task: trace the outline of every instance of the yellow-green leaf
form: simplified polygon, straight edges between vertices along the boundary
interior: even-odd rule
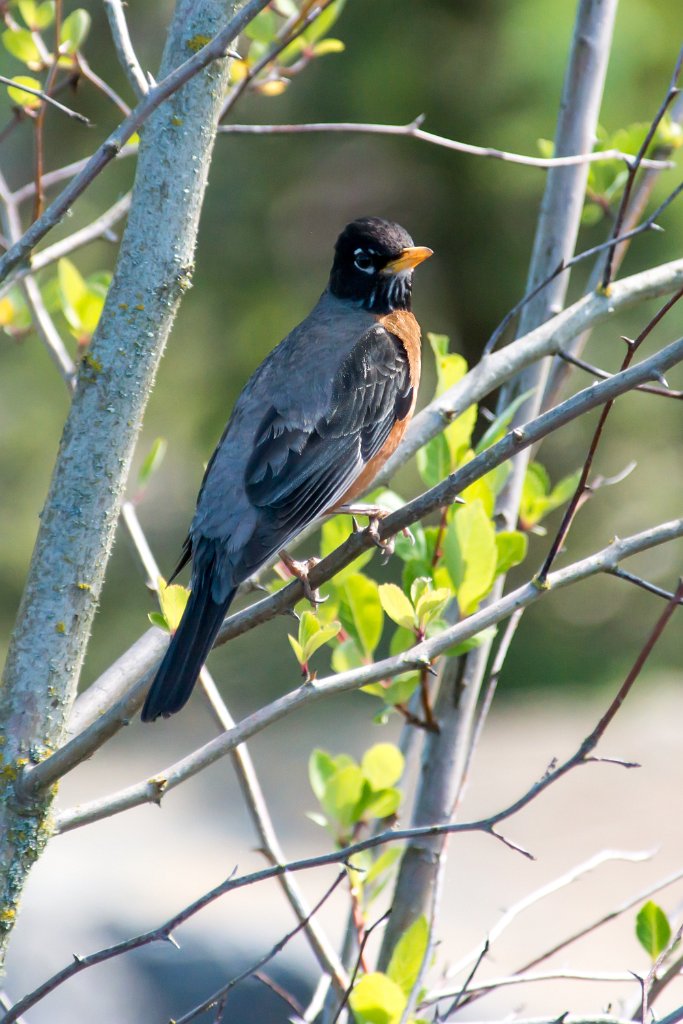
[[[429,930],[427,921],[425,916],[421,914],[403,934],[396,945],[387,970],[388,977],[396,983],[408,997],[418,977],[427,949],[429,937]]]
[[[410,629],[416,625],[415,612],[409,599],[396,584],[388,583],[379,586],[378,590],[381,603],[386,614],[400,626]]]
[[[63,53],[72,54],[81,48],[90,30],[91,18],[87,10],[83,9],[76,9],[63,20],[60,39],[60,49]]]
[[[302,646],[295,637],[288,633],[288,639],[299,664],[302,666],[306,663]]]
[[[377,790],[392,786],[400,779],[404,769],[404,758],[400,750],[392,743],[377,743],[364,754],[361,763],[361,768],[372,789]]]
[[[344,827],[356,821],[354,813],[362,793],[363,783],[363,775],[359,766],[355,764],[348,764],[336,771],[327,781],[321,803],[327,815],[338,822]]]
[[[317,799],[322,801],[328,779],[335,773],[338,767],[333,757],[327,751],[317,748],[309,756],[308,770],[310,785]]]
[[[190,590],[178,584],[167,585],[162,576],[158,578],[158,594],[161,610],[171,632],[175,632],[180,622],[190,595]]]
[[[165,438],[161,437],[157,437],[153,442],[139,470],[137,483],[139,488],[145,487],[151,478],[156,472],[162,463],[166,453],[167,447],[167,442]]]
[[[446,533],[444,548],[445,561],[458,597],[461,613],[465,615],[470,614],[490,589],[494,579],[497,560],[497,549],[493,524],[485,512],[482,502],[478,500],[457,508]]]
[[[671,928],[667,916],[659,905],[650,900],[646,902],[639,912],[636,919],[636,935],[641,945],[654,962],[666,948],[671,938]]]
[[[385,974],[374,972],[363,976],[354,987],[349,998],[349,1002],[357,1024],[398,1024],[405,1008],[407,1000],[403,990]]]
[[[496,576],[507,573],[509,569],[521,563],[526,556],[528,545],[528,536],[520,531],[501,531],[496,534],[497,555]]]
[[[350,535],[352,531],[352,524],[351,517],[346,515],[339,515],[326,520],[322,525],[320,549],[321,557],[325,557],[341,545]],[[340,587],[372,559],[374,551],[370,550],[364,552],[335,576],[336,585]]]
[[[353,625],[353,635],[357,638],[364,653],[371,658],[380,640],[383,627],[383,613],[378,592],[378,586],[375,581],[361,573],[357,573],[346,580],[342,590],[343,600],[341,612],[345,622],[349,615]]]
[[[18,28],[16,29],[8,29],[2,33],[2,41],[5,48],[10,54],[20,61],[30,66],[36,66],[40,67],[41,63],[40,53],[28,29]]]
[[[316,57],[343,52],[345,49],[345,45],[341,40],[333,38],[326,38],[317,43],[313,47],[313,53]]]
[[[18,106],[34,109],[40,106],[42,101],[38,96],[24,90],[19,86],[27,86],[35,90],[41,90],[41,82],[34,78],[29,76],[18,75],[13,78],[14,86],[7,86],[8,95],[11,101]]]

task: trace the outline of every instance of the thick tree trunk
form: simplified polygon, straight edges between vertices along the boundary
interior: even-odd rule
[[[143,129],[132,205],[111,289],[92,346],[81,362],[76,393],[67,420],[0,689],[0,962],[3,957],[27,874],[49,837],[52,793],[41,794],[29,807],[18,801],[14,783],[24,764],[41,760],[61,744],[74,697],[115,531],[132,455],[159,361],[184,290],[190,286],[197,229],[229,66],[224,59],[214,62],[159,107]],[[159,74],[163,77],[227,25],[237,3],[223,0],[178,0]]]

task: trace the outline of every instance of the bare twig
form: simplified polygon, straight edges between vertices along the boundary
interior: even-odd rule
[[[347,871],[342,870],[311,910],[308,918],[300,922],[291,930],[279,939],[272,948],[253,965],[243,971],[201,1003],[182,1016],[176,1019],[175,1024],[189,1024],[203,1013],[214,1007],[220,1002],[224,1003],[230,991],[242,981],[253,975],[269,962],[304,928],[311,918],[327,901],[339,885],[347,876]]]
[[[159,927],[84,957],[80,957],[48,979],[14,1006],[5,1017],[4,1024],[12,1024],[24,1012],[70,978],[85,969],[156,941],[168,940],[176,929],[211,903],[229,892],[276,877],[284,872],[292,873],[332,864],[349,864],[355,854],[390,842],[403,841],[417,837],[478,831],[499,838],[495,826],[515,815],[575,767],[597,762],[592,752],[620,707],[646,659],[676,607],[672,602],[660,617],[620,689],[590,734],[585,737],[574,754],[552,770],[548,771],[521,796],[503,809],[487,818],[465,823],[446,823],[407,829],[392,829],[328,853],[284,864],[276,864],[241,877],[232,876],[184,908]],[[683,595],[683,581],[677,591]]]
[[[633,863],[639,863],[652,858],[652,851],[635,851],[603,850],[561,875],[525,896],[507,909],[488,932],[487,941],[490,945],[495,942],[506,929],[524,912],[532,906],[573,883],[604,864],[616,861],[625,861]],[[474,948],[448,969],[447,976],[453,977],[475,962],[480,954],[482,946],[480,941]],[[534,964],[525,966],[514,972],[515,976],[527,974]],[[683,871],[678,876],[683,876]]]
[[[550,433],[586,412],[664,371],[683,358],[683,338],[648,359],[606,381],[594,385],[541,416],[523,428],[517,428],[496,444],[462,467],[440,484],[385,518],[379,525],[380,538],[390,537],[435,509],[451,502],[461,490],[515,453],[533,444]],[[99,715],[91,726],[44,761],[30,768],[30,774],[19,782],[20,788],[50,785],[95,749],[125,721],[142,700],[147,680],[137,683],[120,705]],[[228,618],[221,629],[217,642],[222,643],[290,607],[302,597],[302,585],[297,580],[275,594]],[[353,535],[338,549],[312,569],[310,575],[311,585],[319,586],[374,542],[366,532]],[[423,650],[428,657],[431,649],[421,645],[413,651]],[[512,606],[507,613],[491,620],[499,621],[513,611]],[[456,630],[477,617],[473,616]]]
[[[122,0],[103,0],[117,56],[122,67],[134,92],[138,99],[142,99],[149,90],[149,85],[135,53],[124,12]]]
[[[151,778],[135,784],[107,797],[83,804],[58,816],[55,825],[57,831],[65,831],[148,802],[158,803],[165,793],[223,756],[264,728],[301,707],[335,693],[341,693],[420,666],[425,658],[432,658],[510,615],[518,608],[527,606],[552,590],[557,590],[609,569],[623,559],[655,546],[683,536],[683,519],[679,519],[625,539],[617,539],[604,549],[573,565],[551,574],[544,589],[528,583],[432,638],[400,655],[316,681],[314,685],[306,683],[244,719],[241,723]],[[47,759],[26,772],[23,784],[29,793],[39,786],[49,785],[83,758],[83,746],[75,740]],[[142,700],[143,688],[140,684],[138,700]]]
[[[44,102],[38,111],[34,124],[35,154],[35,184],[36,188],[34,200],[33,219],[37,220],[42,212],[44,196],[42,181],[44,166],[43,148],[44,136],[44,125],[48,107]],[[56,0],[55,7],[54,34],[54,50],[50,58],[50,65],[45,86],[45,92],[48,96],[53,90],[55,85],[59,67],[58,60],[62,21],[63,0]],[[33,38],[40,50],[42,46],[42,39],[38,33],[34,33]]]
[[[125,143],[141,126],[160,104],[206,66],[216,60],[225,57],[231,42],[257,13],[266,6],[267,0],[247,0],[226,26],[203,47],[170,73],[158,85],[151,89],[119,126],[98,148],[88,160],[83,168],[44,213],[12,247],[0,259],[0,281],[4,280],[11,271],[24,260],[40,241],[62,218],[67,211],[105,167],[120,151]]]
[[[269,135],[315,134],[324,133],[364,134],[405,137],[411,138],[464,154],[495,159],[507,162],[546,170],[555,167],[563,167],[614,160],[623,160],[629,168],[636,157],[617,150],[610,150],[548,158],[523,155],[488,147],[482,147],[450,139],[425,131],[421,128],[426,115],[420,115],[405,125],[392,125],[346,122],[325,122],[305,124],[262,125],[244,124],[221,125],[218,132],[230,134]],[[648,163],[659,170],[673,166],[670,161],[653,160]]]
[[[35,96],[52,106],[69,117],[87,126],[91,126],[90,120],[84,115],[64,105],[56,100],[45,91],[39,90],[24,84],[17,85],[13,79],[0,75],[0,83],[16,88]]]
[[[611,572],[612,575],[631,583],[657,596],[669,601],[674,599],[674,595],[672,592],[657,586],[619,567],[615,567]]]
[[[604,370],[591,364],[584,360],[565,351],[559,351],[557,354],[560,359],[565,361],[569,364],[583,370],[599,379],[607,379],[611,374]],[[683,391],[679,391],[659,386],[651,385],[640,385],[637,390],[646,393],[661,397],[670,398],[677,400],[683,399]]]
[[[262,843],[264,852],[271,863],[282,863],[286,859],[278,839],[252,759],[246,745],[240,745],[232,753],[233,763],[247,808]],[[284,874],[279,879],[281,887],[304,931],[322,970],[328,973],[339,992],[343,992],[348,982],[346,973],[329,939],[315,920],[295,880]],[[127,501],[122,504],[121,515],[147,576],[147,586],[156,591],[161,574],[141,525],[133,502]],[[200,674],[200,684],[212,714],[220,730],[226,731],[234,727],[235,723],[226,706],[208,669],[203,667]]]
[[[565,510],[559,527],[538,575],[539,583],[543,583],[550,568],[565,542],[576,514],[588,487],[588,479],[606,422],[613,407],[613,401],[603,405],[575,491]],[[670,298],[650,320],[634,341],[628,341],[621,369],[626,371],[638,349],[654,328],[683,296],[683,286]]]
[[[683,64],[683,48],[680,49],[678,57],[666,96],[653,120],[639,149],[635,159],[629,167],[629,172],[620,204],[617,213],[612,233],[612,243],[607,256],[602,281],[602,290],[608,289],[612,278],[612,267],[614,251],[619,243],[619,236],[626,211],[628,207],[635,178],[658,127],[668,108],[679,93],[677,83]]]

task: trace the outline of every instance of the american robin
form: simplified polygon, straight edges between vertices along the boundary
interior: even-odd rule
[[[285,546],[311,521],[342,506],[365,490],[402,438],[414,409],[420,374],[420,328],[411,311],[412,270],[433,252],[415,244],[403,227],[379,218],[362,218],[350,223],[338,238],[328,286],[309,315],[269,354],[244,387],[220,441],[209,461],[199,493],[196,510],[175,575],[192,558],[191,593],[183,616],[162,661],[143,707],[142,720],[148,721],[177,712],[185,705],[239,585]]]

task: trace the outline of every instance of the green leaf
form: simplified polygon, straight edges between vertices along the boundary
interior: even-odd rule
[[[403,990],[392,980],[380,972],[374,972],[365,975],[356,983],[349,997],[349,1002],[357,1024],[398,1024],[405,1008],[407,1000]]]
[[[446,534],[444,546],[445,561],[458,597],[461,613],[466,616],[475,609],[480,601],[489,591],[494,579],[497,560],[497,549],[493,524],[486,514],[481,501],[477,500],[469,504],[456,507]]]
[[[32,37],[31,32],[27,29],[17,28],[19,29],[8,29],[2,33],[2,41],[5,48],[10,54],[23,63],[40,67],[41,63],[40,53]]]
[[[404,769],[404,758],[400,750],[392,743],[378,743],[371,747],[364,755],[361,762],[361,768],[372,789],[376,791],[394,785],[400,778]]]
[[[305,31],[303,35],[307,43],[311,44],[316,42],[326,35],[338,19],[345,5],[346,0],[336,0],[322,11],[320,15]]]
[[[641,945],[654,962],[666,948],[671,938],[671,928],[667,917],[661,907],[650,900],[640,910],[636,919],[636,935]]]
[[[452,598],[453,594],[449,588],[440,588],[424,593],[420,598],[416,605],[416,612],[420,627],[423,631],[430,623],[439,618]]]
[[[60,39],[60,51],[69,54],[73,54],[81,48],[89,32],[91,24],[91,17],[86,9],[76,9],[63,20]]]
[[[345,623],[351,618],[354,630],[348,630],[359,643],[361,649],[368,657],[372,657],[382,635],[383,623],[383,613],[376,582],[361,573],[357,573],[346,580],[342,593],[343,604],[340,612]]]
[[[351,517],[347,515],[339,515],[325,520],[322,527],[320,549],[321,557],[325,557],[344,543],[352,533],[352,526]],[[370,550],[363,553],[347,566],[335,575],[335,580],[337,587],[341,587],[352,576],[358,572],[372,559],[374,551]]]
[[[7,90],[10,100],[16,105],[33,109],[40,107],[42,100],[31,93],[25,91],[18,87],[23,85],[38,90],[42,88],[40,81],[32,77],[20,75],[12,78],[17,87],[9,86],[7,86]]]
[[[378,590],[381,603],[386,614],[399,625],[409,629],[416,625],[415,613],[412,605],[408,598],[396,584],[388,583],[379,586]]]
[[[357,809],[358,814],[364,821],[373,818],[382,819],[396,814],[400,805],[402,797],[400,790],[391,787],[377,792],[368,791],[361,800]]]
[[[332,668],[335,673],[344,672],[362,667],[366,663],[355,639],[349,637],[334,648],[331,660]]]
[[[300,614],[299,625],[298,644],[290,635],[290,642],[299,660],[302,665],[308,662],[314,653],[338,634],[340,629],[340,623],[336,621],[323,624],[311,610],[305,610]]]
[[[401,849],[398,847],[391,847],[383,852],[372,864],[372,865],[367,871],[365,877],[366,884],[371,883],[380,878],[383,873],[389,871],[401,857]]]
[[[400,938],[393,952],[387,971],[387,976],[398,985],[407,997],[415,984],[427,950],[429,937],[429,930],[426,916],[420,915]]]
[[[513,567],[521,563],[526,557],[528,546],[528,536],[520,531],[499,531],[495,536],[497,551],[497,560],[495,572],[496,576],[506,573]]]
[[[516,397],[494,420],[482,436],[475,448],[475,454],[479,454],[502,438],[504,435],[515,413],[534,392],[534,387]]]
[[[318,748],[313,750],[309,758],[308,767],[309,781],[312,789],[317,799],[322,802],[326,786],[329,779],[337,770],[337,765],[334,758],[327,752]]]
[[[158,580],[158,597],[161,610],[170,631],[174,633],[178,627],[190,595],[190,590],[178,584],[167,585],[162,576]]]
[[[295,638],[290,634],[288,634],[288,639],[300,666],[304,666],[306,662],[304,655],[303,648],[296,638]]]
[[[151,623],[166,632],[169,632],[167,621],[162,613],[156,611],[148,613],[148,618]]]
[[[397,676],[388,684],[376,683],[362,687],[363,691],[384,701],[387,706],[392,706],[398,704],[405,704],[412,696],[419,681],[419,673],[411,671]]]
[[[269,43],[273,41],[277,32],[278,25],[278,21],[275,14],[271,11],[266,9],[262,11],[254,17],[244,29],[244,33],[248,38],[263,43]]]
[[[344,52],[345,48],[345,44],[341,40],[333,38],[326,38],[315,44],[312,49],[313,54],[317,57]]]
[[[355,764],[349,764],[337,769],[327,781],[321,803],[326,814],[344,827],[357,822],[356,809],[362,794],[364,780],[362,772],[359,766]]]
[[[18,0],[17,5],[22,18],[29,29],[34,30],[40,30],[49,26],[54,19],[54,0],[45,0],[45,2],[39,4],[34,0]]]
[[[161,466],[167,450],[167,442],[165,438],[161,437],[157,437],[153,442],[148,453],[143,461],[138,474],[137,485],[139,489],[146,487],[152,477]]]
[[[449,475],[452,469],[451,460],[451,454],[448,442],[443,432],[433,438],[417,452],[416,462],[418,470],[423,481],[427,487],[435,486]]]

